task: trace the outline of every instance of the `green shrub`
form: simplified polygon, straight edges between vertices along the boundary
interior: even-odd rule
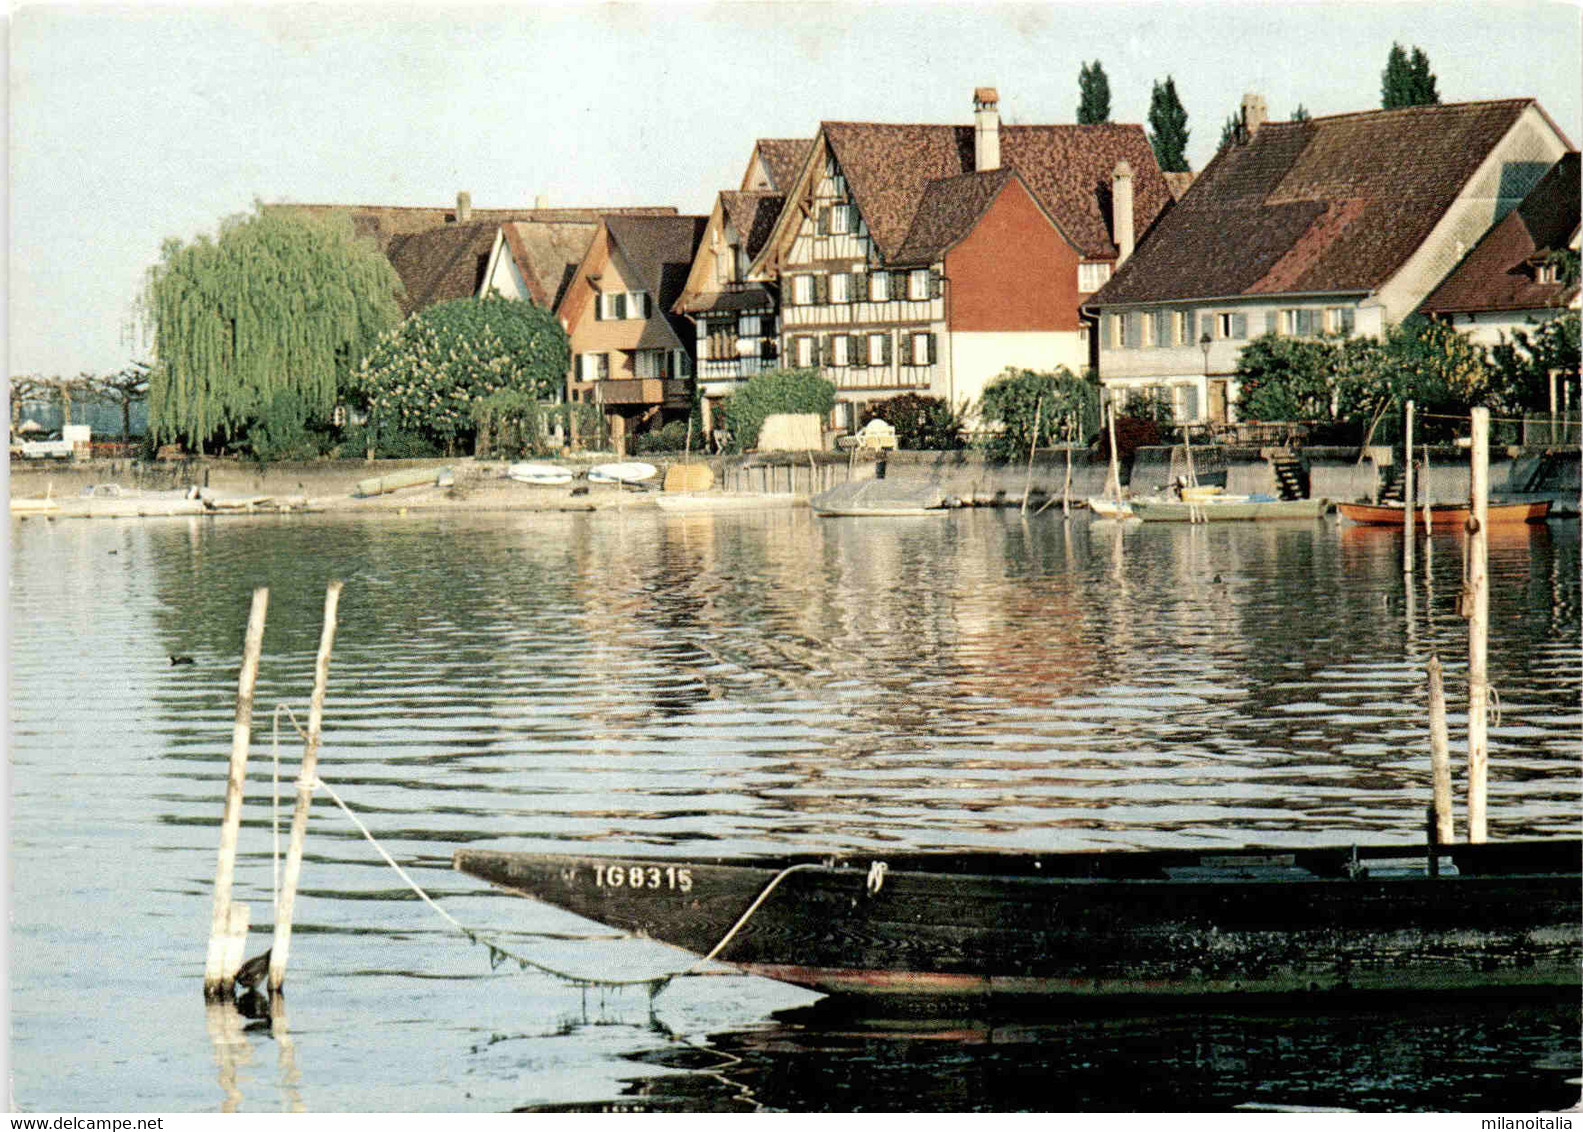
[[[985,442],[986,455],[996,460],[1026,459],[1035,440],[1035,422],[1038,426],[1037,442],[1043,446],[1063,441],[1068,421],[1076,421],[1076,441],[1086,441],[1099,427],[1099,391],[1097,383],[1075,375],[1063,366],[1051,372],[1009,368],[987,385],[980,404],[985,422],[1001,426]]]
[[[760,430],[766,417],[779,413],[813,413],[827,418],[835,403],[835,385],[821,377],[816,369],[780,369],[758,374],[731,397],[723,411],[735,451],[747,451],[756,447]]]
[[[689,437],[689,422],[684,419],[667,423],[660,427],[636,434],[633,439],[633,450],[635,454],[661,453],[680,453],[686,450]],[[691,440],[695,448],[699,446],[699,439],[694,429]]]

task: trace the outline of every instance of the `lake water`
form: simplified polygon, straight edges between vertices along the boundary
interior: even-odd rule
[[[677,980],[652,1003],[644,991],[585,991],[511,962],[499,968],[420,901],[326,797],[315,801],[297,910],[285,1019],[274,1028],[205,1013],[201,984],[240,650],[252,588],[271,588],[235,896],[252,907],[254,955],[272,929],[271,720],[281,702],[305,719],[326,582],[345,580],[319,771],[438,904],[459,921],[563,972],[634,976],[681,967],[678,954],[489,888],[448,868],[457,845],[687,856],[828,849],[1043,849],[1372,843],[1419,838],[1429,785],[1422,663],[1434,651],[1446,662],[1454,760],[1462,752],[1466,624],[1455,616],[1461,538],[1444,531],[1404,591],[1398,532],[1324,524],[1126,525],[986,509],[890,521],[818,520],[805,510],[726,514],[306,516],[231,520],[13,521],[10,532],[11,1048],[14,1104],[28,1110],[964,1109],[1529,1108],[1573,1104],[1580,1074],[1576,1004],[1509,1003],[1397,1013],[897,1021],[827,1017],[803,991],[737,975]],[[1491,736],[1491,837],[1577,834],[1583,742],[1578,523],[1499,531],[1493,541],[1491,674],[1501,705]],[[281,742],[281,829],[286,829],[299,746]]]

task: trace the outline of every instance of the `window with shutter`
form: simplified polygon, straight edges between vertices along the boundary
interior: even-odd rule
[[[893,357],[893,351],[892,336],[888,333],[879,335],[882,355],[881,358],[881,364],[888,366],[892,361]]]
[[[829,301],[834,304],[845,304],[850,302],[850,277],[845,273],[835,273],[830,276]]]
[[[889,296],[889,283],[887,273],[883,271],[875,271],[869,275],[869,301],[880,302],[887,301]]]
[[[1155,311],[1153,315],[1153,337],[1152,344],[1156,347],[1164,347],[1171,344],[1171,314],[1167,311]]]
[[[601,293],[596,293],[594,297],[594,316],[596,321],[601,321],[605,319],[605,301],[606,297]]]
[[[889,297],[891,301],[903,301],[907,296],[907,278],[905,273],[893,272],[889,274]]]
[[[1247,315],[1244,313],[1237,313],[1233,316],[1232,327],[1232,337],[1240,340],[1247,338]]]
[[[848,363],[850,344],[849,336],[842,334],[831,336],[830,343],[830,364],[835,367],[846,367]]]
[[[869,276],[855,269],[850,276],[850,293],[852,302],[862,302],[868,298],[870,282]]]
[[[930,297],[931,285],[931,272],[927,269],[918,269],[910,272],[908,278],[908,299],[912,301],[925,301]]]
[[[799,336],[794,341],[795,357],[795,364],[800,367],[808,367],[813,365],[813,340],[805,336]]]
[[[1206,313],[1201,316],[1201,338],[1208,338],[1213,339],[1214,335],[1216,319],[1214,315]]]
[[[817,305],[825,305],[828,301],[828,277],[822,274],[813,277],[814,287],[813,302]]]
[[[858,335],[846,335],[849,365],[855,368],[865,368],[868,364],[865,339]]]
[[[930,269],[930,299],[937,299],[942,296],[943,288],[943,278],[941,272],[937,269]]]
[[[932,365],[936,364],[938,356],[937,353],[937,336],[934,332],[927,335],[927,364]]]
[[[796,275],[793,281],[793,301],[795,305],[808,305],[812,303],[813,297],[813,277],[809,275]]]
[[[1278,312],[1274,310],[1266,311],[1265,326],[1265,333],[1270,334],[1277,334],[1279,330],[1279,323]]]
[[[609,379],[610,365],[610,356],[607,352],[596,355],[597,363],[597,378],[602,381]]]

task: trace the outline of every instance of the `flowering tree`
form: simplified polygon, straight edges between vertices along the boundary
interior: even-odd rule
[[[354,375],[353,388],[368,413],[373,427],[422,436],[449,454],[471,441],[479,422],[477,404],[503,393],[521,393],[546,401],[558,399],[569,363],[568,337],[553,314],[528,302],[492,297],[481,299],[464,299],[438,304],[410,317],[378,342]]]

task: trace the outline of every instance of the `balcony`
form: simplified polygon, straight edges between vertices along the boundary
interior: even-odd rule
[[[669,408],[687,408],[690,404],[690,381],[684,380],[647,379],[613,379],[589,384],[583,387],[592,390],[593,399],[607,405],[659,405]]]

